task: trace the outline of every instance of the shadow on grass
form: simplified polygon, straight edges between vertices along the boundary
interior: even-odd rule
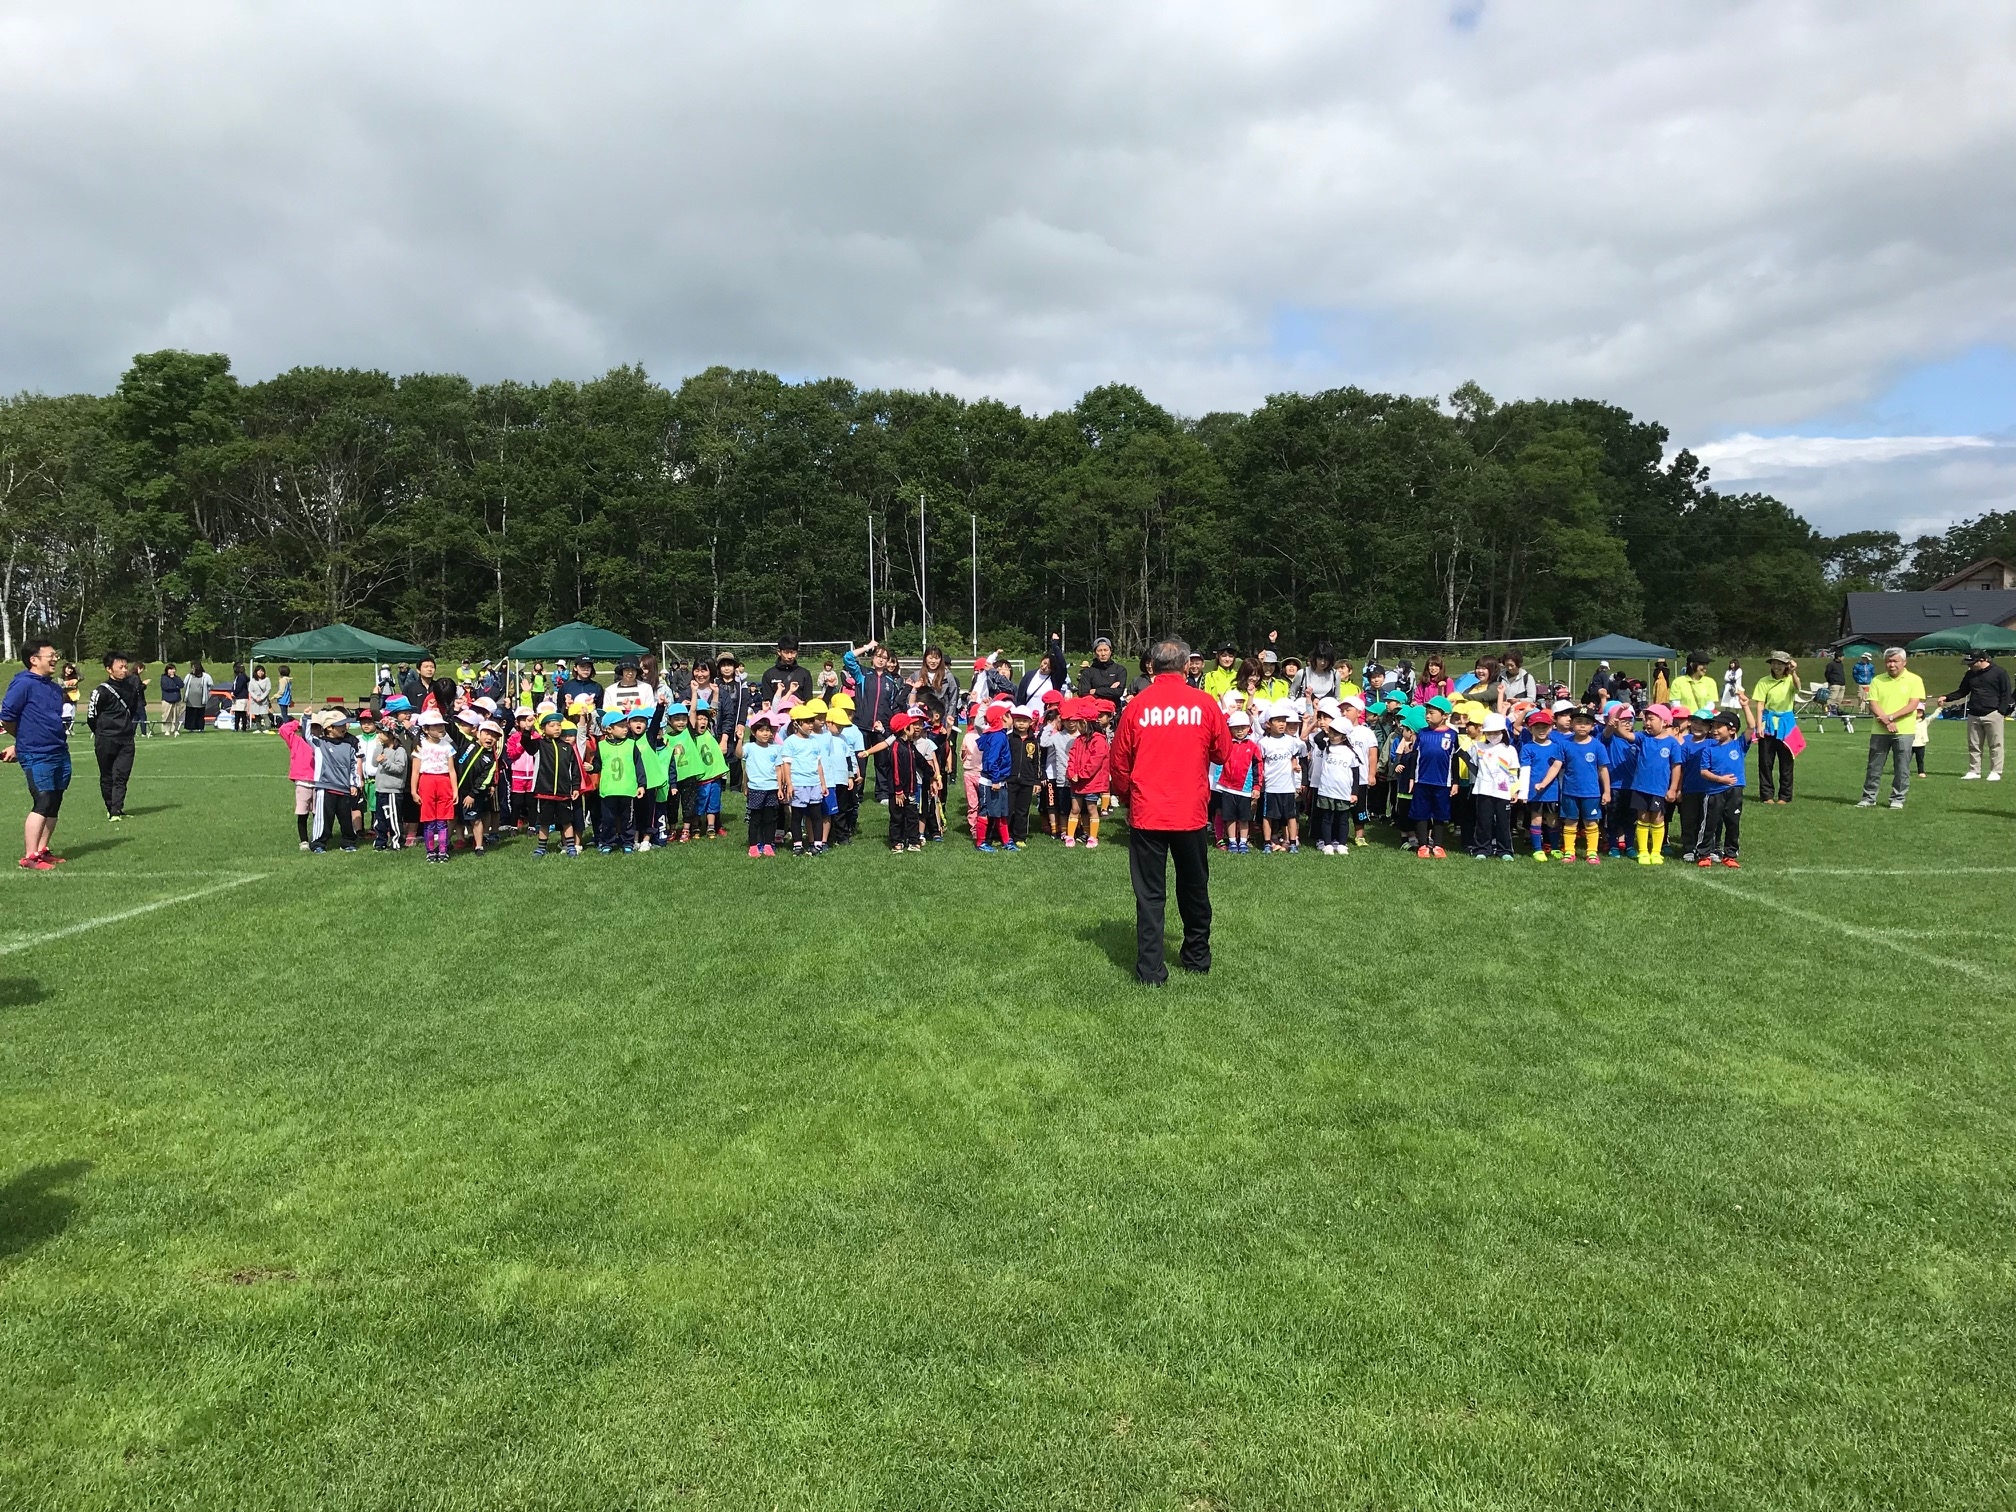
[[[24,1007],[45,1001],[49,995],[47,989],[38,981],[32,978],[0,978],[0,1008]]]
[[[1844,795],[1821,793],[1802,793],[1794,800],[1798,803],[1821,803],[1852,807],[1859,803],[1859,795]]]
[[[178,804],[156,804],[151,806],[139,807],[130,807],[125,810],[126,817],[144,817],[171,811],[182,806]]]
[[[1079,940],[1096,948],[1115,966],[1131,977],[1135,968],[1137,943],[1132,920],[1109,919],[1082,927],[1077,931]]]
[[[90,1161],[74,1160],[31,1167],[0,1187],[0,1260],[24,1253],[59,1235],[74,1217],[78,1202],[61,1189],[82,1178],[91,1168]]]
[[[2016,821],[2016,811],[1978,807],[1954,807],[1948,811],[1954,814],[1977,816],[2009,821]]]
[[[67,858],[71,859],[118,847],[127,843],[126,837],[118,837],[87,841],[82,843],[61,845],[60,853]]]

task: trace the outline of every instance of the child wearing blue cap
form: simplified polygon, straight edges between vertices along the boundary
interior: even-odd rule
[[[600,744],[600,789],[604,826],[597,849],[602,854],[613,854],[619,847],[624,854],[634,853],[636,844],[635,813],[637,799],[643,788],[643,769],[636,739],[629,733],[629,712],[612,708],[602,714],[603,735]]]

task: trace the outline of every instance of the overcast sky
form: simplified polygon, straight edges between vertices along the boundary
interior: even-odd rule
[[[1673,0],[1660,6],[1496,0],[1281,3],[594,3],[258,4],[0,0],[0,387],[107,390],[134,352],[168,345],[226,351],[248,379],[306,362],[545,379],[639,360],[666,382],[715,362],[990,395],[1047,411],[1101,381],[1130,381],[1181,413],[1252,405],[1269,392],[1346,384],[1439,394],[1472,377],[1500,397],[1604,397],[1664,423],[1730,486],[1777,491],[1824,528],[1921,527],[2016,500],[2016,14],[2008,3]]]

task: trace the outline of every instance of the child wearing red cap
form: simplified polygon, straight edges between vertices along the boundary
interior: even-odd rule
[[[1078,699],[1078,718],[1071,722],[1076,733],[1067,758],[1067,777],[1071,788],[1072,810],[1065,827],[1065,846],[1074,844],[1074,831],[1083,825],[1086,848],[1097,848],[1102,804],[1111,791],[1109,738],[1100,725],[1098,700]]]

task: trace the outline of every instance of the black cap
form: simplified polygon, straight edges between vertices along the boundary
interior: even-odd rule
[[[592,671],[593,663],[593,658],[584,655],[575,657],[572,664],[577,667],[589,667]]]
[[[1741,719],[1734,711],[1722,710],[1715,714],[1712,723],[1719,725],[1727,725],[1733,727],[1741,725]]]

